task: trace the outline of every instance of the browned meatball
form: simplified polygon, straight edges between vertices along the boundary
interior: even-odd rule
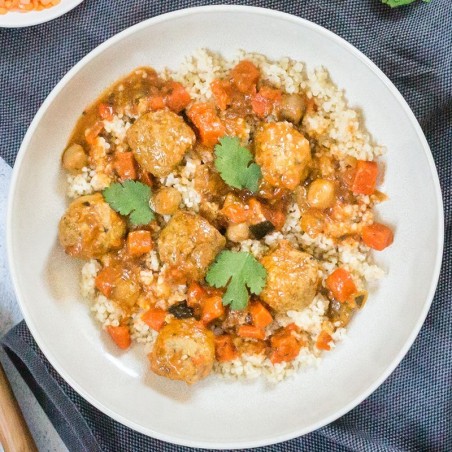
[[[169,174],[182,160],[186,152],[191,149],[196,140],[195,134],[179,115],[167,110],[158,110],[160,111],[150,112],[142,116],[131,126],[127,132],[127,139],[137,161],[145,171],[147,171],[158,177],[163,177]]]
[[[96,280],[96,288],[99,284],[103,289],[101,292],[109,298],[119,304],[122,309],[126,311],[134,307],[138,300],[141,294],[141,290],[139,280],[140,267],[131,261],[125,261],[123,262],[119,259],[112,260],[109,265],[104,266],[98,274]]]
[[[214,337],[213,333],[209,330],[205,328],[203,324],[193,319],[186,320],[174,320],[162,328],[159,333],[152,351],[148,356],[150,361],[152,371],[159,375],[175,380],[182,380],[189,384],[192,384],[208,376],[212,369],[215,356]]]
[[[259,297],[271,307],[278,312],[286,312],[289,310],[301,310],[308,306],[312,301],[316,293],[319,281],[319,266],[317,261],[310,254],[302,252],[296,249],[286,241],[280,243],[276,249],[261,259],[261,263],[267,269],[267,280],[264,288]]]
[[[278,122],[274,123],[267,123],[260,127],[255,135],[255,155],[256,161],[261,167],[264,180],[272,186],[277,187],[286,188],[292,190],[304,180],[308,174],[308,167],[311,160],[311,154],[309,142],[299,131],[295,129],[291,123],[285,122]]]
[[[208,266],[212,263],[216,256],[225,245],[226,241],[224,237],[204,218],[192,212],[180,211],[174,215],[166,226],[162,231],[158,239],[158,250],[161,261],[182,271],[186,276],[188,280],[199,280],[203,278],[207,270]]]
[[[61,244],[65,249],[66,253],[72,256],[84,259],[96,258],[101,256],[111,250],[120,248],[126,231],[126,226],[124,221],[104,200],[103,196],[99,193],[96,194],[79,197],[70,204],[66,212],[61,219],[59,225],[59,239]]]

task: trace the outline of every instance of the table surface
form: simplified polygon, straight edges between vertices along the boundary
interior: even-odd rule
[[[40,452],[51,451],[66,452],[67,449],[32,393],[2,349],[0,347],[0,359],[7,375],[30,430]],[[4,334],[14,325],[22,320],[22,315],[16,301],[9,275],[6,256],[5,236],[6,204],[11,173],[11,169],[0,157],[0,282],[0,337]],[[0,444],[0,451],[3,450]]]

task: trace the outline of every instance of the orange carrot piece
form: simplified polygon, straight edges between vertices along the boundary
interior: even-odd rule
[[[187,113],[187,115],[199,132],[202,144],[209,147],[213,147],[217,143],[219,138],[225,135],[226,129],[224,125],[218,116],[213,105],[208,103],[198,103],[191,106]]]
[[[259,302],[255,302],[250,305],[249,310],[251,314],[253,321],[254,326],[260,328],[264,328],[270,324],[273,320],[272,316],[268,310]]]
[[[181,111],[187,107],[191,100],[191,98],[189,94],[183,86],[183,85],[177,82],[172,82],[170,87],[172,92],[166,97],[166,105],[173,111],[177,113],[181,112]]]
[[[293,328],[288,326],[281,331],[274,334],[271,338],[271,343],[272,351],[270,355],[270,361],[274,364],[282,362],[286,362],[291,361],[297,357],[303,344],[302,342],[292,335]]]
[[[121,180],[133,180],[137,179],[137,175],[136,164],[134,156],[132,152],[125,152],[121,153],[115,153],[114,168]]]
[[[164,325],[167,312],[161,309],[152,308],[142,314],[141,318],[148,326],[158,332],[162,327]]]
[[[225,311],[222,300],[222,297],[218,296],[214,296],[206,299],[203,304],[202,311],[202,320],[204,324],[206,324],[217,318],[223,316]]]
[[[271,88],[266,86],[262,86],[258,93],[254,96],[251,102],[252,109],[257,116],[262,117],[268,116],[272,111],[275,105],[281,101],[282,95],[281,90]]]
[[[131,339],[129,329],[126,325],[115,326],[109,325],[107,327],[107,331],[111,337],[118,347],[124,350],[128,348],[131,344]]]
[[[153,246],[152,241],[151,232],[146,230],[138,230],[129,232],[127,239],[127,253],[131,256],[139,256],[144,254],[152,250]]]
[[[232,69],[230,74],[231,78],[231,81],[241,93],[247,94],[254,93],[256,89],[256,85],[260,77],[260,72],[258,68],[251,62],[247,60],[242,60]]]
[[[388,227],[382,224],[378,223],[373,224],[368,226],[364,226],[362,230],[361,236],[364,243],[371,248],[380,251],[386,248],[392,244],[394,239],[394,235],[392,230]]]
[[[263,205],[262,208],[262,212],[264,216],[267,220],[271,222],[277,231],[281,230],[284,225],[286,221],[286,215],[279,207],[275,206],[276,207],[271,207]]]
[[[246,338],[251,338],[255,339],[264,340],[265,338],[265,331],[261,328],[251,325],[243,325],[238,328],[237,334],[241,337]]]
[[[111,105],[104,103],[100,103],[98,106],[98,112],[100,117],[104,120],[112,121],[113,117],[113,108]]]
[[[215,100],[216,104],[220,110],[225,110],[232,101],[232,87],[227,80],[223,80],[215,79],[211,84],[211,90]]]
[[[331,274],[330,274],[326,280],[326,285],[328,289],[332,292],[334,298],[340,302],[343,303],[349,299],[357,290],[356,286],[349,272],[342,268],[338,268]]]
[[[355,172],[352,188],[353,193],[357,194],[372,195],[375,191],[378,174],[378,167],[376,162],[367,161],[359,160],[356,167]]]
[[[249,210],[247,210],[243,204],[237,203],[233,203],[226,206],[221,209],[221,213],[230,221],[234,223],[240,223],[245,222],[248,218],[249,214]]]
[[[121,275],[119,271],[116,268],[107,266],[101,269],[98,273],[95,279],[95,286],[106,298],[110,297],[113,290],[115,286],[117,280]]]
[[[233,343],[231,335],[221,335],[215,337],[214,342],[215,340],[215,350],[216,360],[220,362],[225,362],[230,361],[234,359],[238,356],[237,351]]]
[[[85,138],[88,144],[93,145],[100,132],[101,132],[104,126],[102,121],[97,121],[93,126],[85,131]]]
[[[195,306],[201,303],[204,298],[206,298],[207,294],[206,290],[197,283],[196,282],[192,282],[188,288],[187,293],[187,305],[191,307]]]
[[[316,343],[316,347],[321,350],[329,351],[331,349],[330,342],[333,340],[331,335],[325,331],[323,330],[322,330],[317,339]]]
[[[156,111],[154,110],[159,110],[165,108],[165,101],[163,96],[155,96],[148,98],[148,104],[150,109]]]
[[[147,185],[152,188],[154,185],[152,178],[152,176],[147,171],[141,170],[139,173],[138,179],[143,183],[146,185]]]

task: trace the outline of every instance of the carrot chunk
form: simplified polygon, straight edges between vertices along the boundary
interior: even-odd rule
[[[148,104],[150,109],[156,111],[154,110],[159,110],[165,108],[165,100],[163,96],[153,96],[149,98],[148,99]]]
[[[131,344],[131,339],[129,329],[126,325],[115,326],[109,325],[107,327],[107,331],[113,340],[119,348],[123,349],[127,349]]]
[[[357,290],[356,286],[349,272],[342,268],[337,268],[326,280],[326,284],[327,288],[331,291],[335,299],[342,303],[348,300]]]
[[[107,120],[109,121],[113,119],[113,107],[110,105],[105,103],[101,103],[98,105],[98,109],[99,115],[102,119]]]
[[[304,343],[292,335],[292,331],[295,329],[291,327],[292,324],[282,330],[274,334],[271,339],[271,343],[272,351],[270,355],[270,361],[274,364],[278,363],[291,361],[297,357],[303,344]]]
[[[321,350],[329,351],[331,349],[330,342],[333,340],[330,334],[323,330],[322,330],[317,339],[316,343],[316,347]]]
[[[358,194],[370,195],[375,192],[376,184],[378,173],[378,167],[376,162],[367,161],[359,160],[356,167],[355,172],[352,188],[353,193]]]
[[[225,110],[232,101],[232,87],[228,81],[224,80],[215,79],[211,84],[211,90],[215,100],[216,104],[220,110]]]
[[[252,303],[249,309],[251,314],[254,326],[260,328],[264,328],[270,324],[273,320],[272,316],[268,310],[259,302],[254,302],[256,303]]]
[[[137,230],[129,233],[127,239],[127,251],[130,256],[139,256],[148,252],[152,250],[152,239],[150,231],[144,230]]]
[[[205,299],[202,310],[202,321],[206,324],[217,318],[218,318],[224,315],[224,307],[222,301],[222,296],[213,296]]]
[[[170,87],[171,93],[166,96],[166,104],[170,109],[176,113],[180,112],[187,107],[191,100],[191,98],[189,94],[183,86],[183,85],[177,82],[172,82]]]
[[[249,325],[243,325],[241,326],[240,326],[237,333],[240,337],[247,338],[251,338],[255,339],[264,340],[265,338],[265,331],[261,328],[255,326]]]
[[[147,185],[152,188],[154,185],[154,181],[153,183],[152,176],[147,171],[141,170],[139,173],[138,179],[143,183],[146,185]]]
[[[126,152],[122,153],[115,153],[114,168],[121,180],[133,180],[137,179],[137,175],[136,164],[134,156],[132,152]]]
[[[231,78],[231,81],[241,93],[248,94],[255,92],[257,83],[260,76],[260,72],[258,68],[251,62],[246,60],[242,60],[232,69],[230,74]]]
[[[158,332],[162,327],[164,325],[167,312],[161,309],[152,308],[142,314],[141,318],[148,326]]]
[[[239,203],[233,203],[226,206],[221,209],[221,213],[230,221],[234,223],[240,223],[245,222],[248,218],[249,212],[243,204]]]
[[[225,362],[230,361],[236,358],[238,354],[236,349],[233,343],[231,335],[221,335],[215,337],[215,350],[216,360],[220,362]]]
[[[97,275],[95,279],[95,286],[106,298],[110,297],[113,290],[115,286],[117,280],[121,275],[118,269],[111,267],[107,266],[100,270]]]
[[[206,290],[197,283],[196,282],[192,282],[188,288],[187,293],[187,305],[191,307],[201,303],[204,298],[206,298],[207,294]]]
[[[187,112],[187,115],[197,129],[200,135],[202,144],[209,147],[213,147],[217,143],[219,138],[225,135],[226,131],[225,127],[218,116],[213,105],[208,103],[198,103],[191,106]]]
[[[253,111],[257,116],[262,117],[268,116],[272,111],[275,105],[279,103],[282,98],[282,94],[280,90],[271,88],[266,86],[262,86],[258,93],[252,98],[251,104]]]
[[[94,125],[85,131],[85,138],[87,143],[91,145],[95,144],[95,142],[98,136],[102,130],[104,126],[102,121],[97,121]]]
[[[378,223],[373,224],[368,226],[364,226],[361,234],[363,242],[368,246],[376,250],[380,251],[386,248],[392,244],[394,239],[394,235],[392,230],[388,227],[382,224]]]

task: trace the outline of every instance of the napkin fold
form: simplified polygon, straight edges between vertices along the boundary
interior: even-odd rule
[[[452,6],[449,0],[434,0],[429,4],[419,1],[409,6],[392,10],[378,0],[268,0],[245,2],[249,5],[278,9],[313,21],[341,35],[372,59],[397,86],[414,111],[429,141],[438,170],[443,192],[445,208],[446,236],[443,266],[436,295],[427,319],[415,343],[399,366],[379,389],[352,411],[331,424],[308,435],[277,445],[255,449],[261,451],[287,452],[298,451],[452,451],[452,263],[451,161],[452,136]],[[26,29],[0,30],[0,91],[2,98],[0,105],[0,155],[12,166],[23,135],[41,103],[61,77],[86,53],[114,34],[142,20],[171,10],[214,3],[206,1],[181,0],[173,1],[149,1],[131,0],[120,2],[98,0],[94,2],[86,1],[68,14],[48,23]],[[119,424],[96,409],[74,391],[51,366],[37,346],[24,322],[11,329],[1,341],[3,347],[35,395],[70,451],[122,451],[143,450],[188,451],[193,449],[172,445],[147,437]]]

